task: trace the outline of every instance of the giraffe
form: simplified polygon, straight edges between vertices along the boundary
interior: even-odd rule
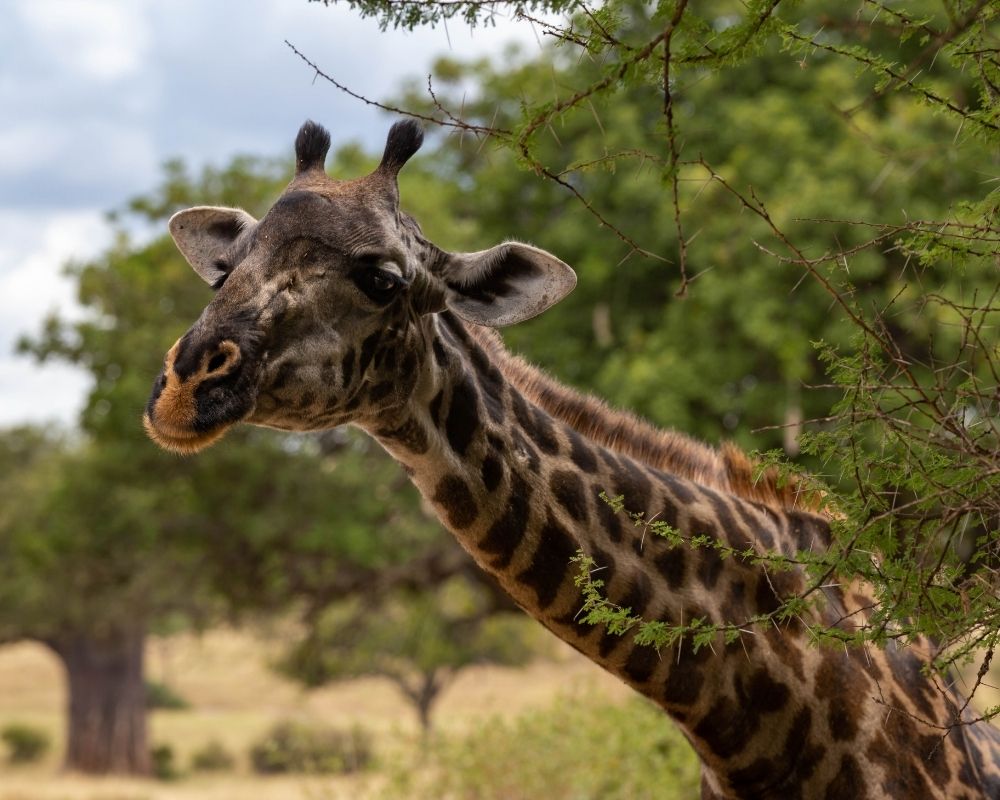
[[[689,640],[659,651],[578,620],[581,599],[572,558],[581,550],[599,566],[607,599],[649,620],[734,622],[772,610],[806,585],[801,571],[783,571],[644,535],[599,495],[621,496],[624,509],[663,520],[687,537],[699,533],[737,548],[792,553],[829,544],[830,523],[805,497],[768,474],[756,481],[754,465],[733,446],[716,449],[652,425],[568,388],[506,350],[494,329],[531,318],[572,291],[576,275],[563,261],[536,247],[511,241],[475,253],[449,253],[426,240],[415,220],[400,210],[397,173],[422,144],[422,129],[408,120],[392,125],[378,169],[356,180],[334,180],[324,171],[330,133],[308,120],[295,138],[296,172],[288,187],[259,222],[243,210],[200,206],[174,214],[168,227],[181,253],[216,293],[194,325],[169,349],[145,411],[143,423],[152,439],[167,450],[189,454],[211,445],[239,422],[287,430],[319,430],[350,424],[370,434],[396,459],[459,542],[523,609],[556,635],[662,708],[682,730],[702,761],[702,798],[1000,798],[1000,730],[984,725],[946,727],[958,718],[956,699],[922,674],[929,647],[837,650],[809,646],[802,621],[748,627],[735,642],[694,649]],[[864,614],[863,587],[828,587],[820,621],[850,627]]]

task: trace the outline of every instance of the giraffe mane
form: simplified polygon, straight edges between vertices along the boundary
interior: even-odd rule
[[[487,351],[504,376],[530,400],[592,441],[650,466],[679,476],[708,487],[778,510],[800,510],[823,514],[822,497],[795,475],[784,474],[773,466],[763,467],[734,444],[728,441],[716,448],[676,431],[660,429],[631,412],[615,409],[597,397],[570,389],[554,380],[542,370],[507,350],[497,332],[490,328],[468,324],[471,334]]]

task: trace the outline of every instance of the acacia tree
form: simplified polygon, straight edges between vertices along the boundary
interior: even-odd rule
[[[768,427],[753,443],[798,452],[828,480],[819,488],[837,503],[836,546],[810,564],[814,590],[833,574],[866,581],[876,594],[871,619],[853,638],[877,642],[930,634],[940,645],[940,667],[979,652],[979,687],[999,641],[1000,465],[997,263],[1000,114],[1000,7],[984,0],[784,4],[776,0],[698,4],[675,0],[652,4],[620,0],[574,6],[568,22],[532,19],[533,13],[569,11],[563,2],[451,2],[347,0],[348,4],[390,26],[412,27],[458,17],[476,25],[501,10],[536,26],[553,44],[543,56],[505,68],[440,61],[427,85],[386,106],[456,133],[448,147],[456,162],[482,179],[471,203],[482,220],[503,220],[506,234],[534,237],[580,267],[580,291],[568,301],[593,332],[575,337],[541,335],[549,319],[511,336],[546,362],[571,365],[569,375],[657,418],[712,437],[736,425]],[[309,54],[301,54],[311,69],[335,82]],[[605,232],[581,236],[582,219]]]
[[[525,663],[539,650],[535,642],[538,628],[518,610],[500,588],[480,579],[472,562],[466,562],[470,570],[434,584],[430,590],[400,589],[385,597],[376,607],[358,597],[332,607],[311,622],[308,631],[277,665],[282,672],[312,688],[338,680],[367,676],[383,677],[392,682],[415,711],[424,737],[431,732],[433,707],[458,674],[469,666],[486,663],[517,667]]]

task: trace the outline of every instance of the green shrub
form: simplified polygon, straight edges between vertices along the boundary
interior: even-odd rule
[[[45,730],[24,723],[12,723],[5,726],[0,733],[0,737],[6,746],[8,753],[8,760],[12,763],[22,764],[35,762],[41,759],[50,748],[51,742],[49,735]]]
[[[216,740],[212,740],[191,755],[191,768],[196,771],[228,771],[234,769],[236,761],[235,757],[223,744]]]
[[[472,733],[438,738],[419,758],[422,763],[395,766],[388,797],[424,800],[446,797],[458,800],[537,800],[684,800],[699,796],[699,764],[689,745],[665,714],[638,697],[621,705],[564,697],[547,709],[529,712],[509,722],[499,718],[485,721]]]
[[[357,728],[345,730],[293,722],[283,722],[274,726],[265,737],[250,749],[250,760],[254,770],[260,773],[349,773],[364,769],[371,761],[371,738],[363,731]]]
[[[155,681],[146,681],[146,705],[147,709],[168,710],[184,710],[190,707],[189,703],[179,694],[167,684]]]
[[[152,772],[154,777],[160,780],[169,781],[174,780],[180,777],[180,773],[176,765],[174,751],[171,745],[164,744],[154,746],[150,752],[152,765]]]

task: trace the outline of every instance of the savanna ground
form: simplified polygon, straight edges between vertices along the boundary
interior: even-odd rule
[[[0,800],[229,800],[234,797],[261,800],[325,800],[378,797],[387,779],[383,764],[396,753],[413,753],[419,747],[415,715],[389,682],[377,679],[352,680],[329,688],[305,691],[271,671],[266,664],[282,645],[277,638],[218,629],[199,636],[184,635],[152,640],[147,653],[149,679],[166,683],[191,704],[186,711],[154,711],[151,715],[151,745],[170,744],[184,776],[173,782],[116,778],[92,778],[60,772],[65,687],[59,664],[42,646],[26,643],[0,648],[0,727],[14,721],[40,726],[50,733],[56,745],[41,763],[20,767],[0,765]],[[435,723],[443,734],[472,730],[499,717],[511,719],[524,712],[549,706],[558,695],[622,703],[631,693],[625,686],[569,649],[558,646],[547,657],[524,668],[473,667],[460,674],[436,708]],[[276,722],[291,719],[348,726],[359,724],[372,734],[381,765],[357,776],[258,776],[251,771],[247,757],[249,746]],[[191,754],[214,739],[238,757],[238,767],[231,772],[199,773],[188,771]]]
[[[224,629],[201,634],[152,639],[147,654],[149,679],[167,684],[189,702],[189,709],[151,712],[151,745],[170,745],[182,776],[172,781],[85,777],[61,771],[65,689],[60,664],[41,646],[27,643],[0,648],[0,727],[15,721],[45,728],[57,744],[41,762],[27,766],[0,765],[0,800],[325,800],[416,797],[493,798],[528,800],[574,797],[652,798],[665,795],[671,800],[694,796],[698,770],[693,756],[667,719],[648,707],[640,707],[628,688],[565,646],[552,642],[546,655],[524,668],[472,667],[462,673],[436,706],[436,742],[445,744],[437,759],[458,777],[435,780],[424,756],[414,713],[389,682],[377,679],[354,680],[307,692],[267,667],[286,644],[278,634],[265,635]],[[250,769],[248,750],[274,723],[287,720],[365,729],[373,738],[375,765],[360,774],[333,777],[304,775],[260,776]],[[190,769],[192,754],[215,740],[238,758],[234,769],[213,774]],[[1000,702],[998,680],[990,679],[976,699],[985,705]],[[649,773],[636,784],[626,776]]]

